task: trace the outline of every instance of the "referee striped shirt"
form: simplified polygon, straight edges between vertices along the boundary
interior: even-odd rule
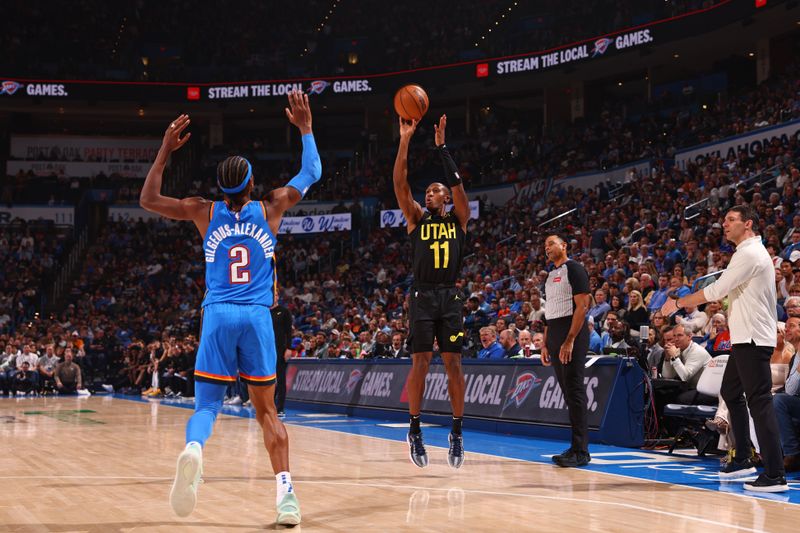
[[[545,314],[546,321],[573,316],[575,309],[574,296],[578,294],[586,294],[590,293],[588,273],[582,265],[568,258],[565,263],[551,271],[548,276],[545,286],[546,299]]]

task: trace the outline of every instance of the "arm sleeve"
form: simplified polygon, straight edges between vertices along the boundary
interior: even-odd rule
[[[717,281],[703,289],[705,297],[707,301],[716,301],[725,298],[735,288],[741,285],[751,278],[754,273],[754,267],[757,263],[746,255],[734,254],[730,264]]]
[[[572,287],[572,291],[574,295],[581,294],[589,294],[590,292],[588,275],[585,269],[575,261],[570,260],[566,262],[567,267],[567,271],[569,282]]]
[[[461,185],[461,179],[456,164],[448,150],[446,145],[442,145],[439,150],[444,171],[444,175],[445,183],[450,187]]]
[[[285,312],[284,322],[284,326],[283,330],[285,337],[286,341],[286,345],[288,348],[291,344],[292,334],[292,318],[287,308]]]
[[[301,168],[298,174],[293,177],[287,185],[299,191],[302,197],[305,195],[309,188],[321,178],[322,166],[313,135],[309,133],[302,136],[302,141],[303,147]]]

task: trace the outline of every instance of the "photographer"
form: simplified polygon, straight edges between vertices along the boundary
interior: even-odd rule
[[[73,394],[83,388],[82,383],[82,375],[80,367],[73,362],[74,356],[71,348],[66,348],[64,354],[64,362],[58,364],[54,372],[54,377],[57,391],[61,394]]]

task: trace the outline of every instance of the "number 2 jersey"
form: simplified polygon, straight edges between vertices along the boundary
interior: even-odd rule
[[[460,274],[464,253],[466,234],[454,213],[448,212],[441,216],[425,211],[423,216],[410,235],[413,246],[413,258],[412,265],[415,285],[420,286],[432,285],[437,286],[453,286]]]
[[[263,202],[251,201],[244,205],[238,213],[230,211],[224,201],[214,201],[210,208],[209,215],[210,223],[203,242],[206,270],[206,292],[202,306],[223,302],[230,303],[272,306],[276,299],[277,279],[275,268],[275,253],[276,239],[268,225],[266,208]]]

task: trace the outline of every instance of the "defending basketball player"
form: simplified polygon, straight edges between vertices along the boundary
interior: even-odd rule
[[[448,376],[448,390],[453,411],[453,423],[449,438],[448,465],[458,469],[464,462],[462,429],[465,383],[461,362],[461,350],[464,338],[462,312],[465,296],[455,285],[463,259],[467,226],[470,214],[468,200],[455,163],[445,144],[446,115],[443,115],[435,127],[435,144],[441,156],[446,183],[432,183],[425,192],[425,210],[413,199],[407,178],[407,163],[409,143],[419,121],[400,120],[400,143],[393,174],[394,188],[398,203],[407,221],[407,230],[413,244],[413,265],[414,283],[411,289],[409,310],[410,330],[409,344],[412,354],[412,369],[408,379],[410,429],[407,438],[410,450],[410,459],[418,467],[427,467],[428,461],[420,427],[420,412],[425,383],[436,339]],[[450,213],[444,208],[452,200],[454,205]]]
[[[265,201],[250,201],[254,178],[250,162],[239,156],[229,157],[219,164],[217,171],[218,186],[224,192],[224,201],[211,201],[197,197],[178,199],[161,195],[162,175],[170,153],[182,147],[190,138],[190,132],[180,137],[190,123],[188,115],[181,115],[167,128],[161,148],[143,186],[140,203],[144,208],[175,220],[192,220],[202,236],[206,267],[206,294],[204,299],[200,343],[194,374],[196,383],[195,411],[186,427],[186,446],[178,459],[176,476],[170,495],[170,502],[177,516],[186,517],[194,510],[202,469],[202,449],[212,432],[214,422],[222,406],[226,387],[239,377],[248,384],[250,396],[277,481],[277,524],[296,525],[301,519],[299,504],[294,492],[289,471],[288,438],[284,425],[278,418],[274,402],[276,371],[276,351],[270,309],[276,301],[275,245],[281,219],[285,211],[300,201],[311,185],[321,178],[321,164],[312,132],[312,118],[307,95],[295,92],[289,95],[288,120],[301,131],[303,148],[301,170],[286,186],[270,191]]]

